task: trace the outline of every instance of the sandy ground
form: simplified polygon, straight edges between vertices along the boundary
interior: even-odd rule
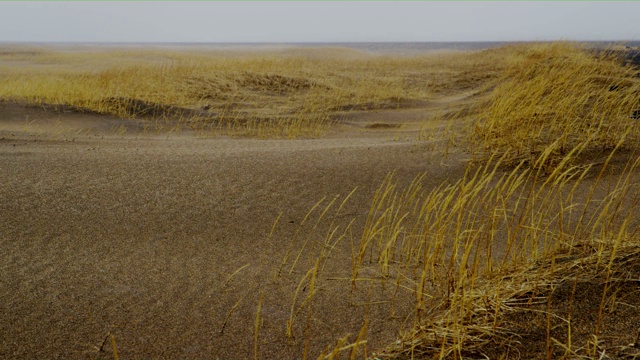
[[[133,128],[121,137],[112,130],[123,124],[120,120],[88,114],[56,113],[14,104],[0,104],[0,206],[0,358],[112,358],[110,342],[99,351],[107,334],[114,334],[121,358],[248,358],[254,355],[254,323],[261,292],[263,296],[258,344],[261,358],[301,358],[308,337],[308,353],[313,357],[347,333],[358,334],[363,324],[365,311],[369,313],[368,352],[395,340],[411,305],[400,297],[393,318],[387,304],[365,306],[387,290],[377,285],[361,286],[355,293],[355,305],[349,305],[350,282],[329,280],[314,299],[309,336],[305,336],[306,311],[297,316],[292,340],[285,333],[296,286],[309,267],[305,258],[288,274],[289,267],[274,282],[272,272],[282,260],[290,240],[307,212],[323,197],[343,196],[358,188],[343,210],[344,220],[356,218],[354,229],[362,227],[374,191],[392,170],[401,184],[410,182],[418,173],[427,172],[427,182],[435,186],[446,180],[459,178],[464,168],[460,154],[441,159],[427,142],[414,142],[416,121],[424,119],[424,110],[395,111],[393,116],[356,114],[325,138],[309,140],[263,140],[219,137],[204,139],[187,134],[166,136],[144,135]],[[340,243],[323,277],[350,277],[350,244]],[[283,214],[269,244],[265,241],[278,214]],[[223,330],[226,316],[236,306]],[[292,247],[298,251],[302,237]],[[369,126],[386,122],[393,126]],[[228,277],[246,264],[232,279]]]
[[[400,292],[392,310],[388,300],[393,289],[383,282],[362,282],[351,294],[351,281],[340,280],[351,276],[351,243],[346,240],[339,242],[321,274],[310,317],[305,309],[296,314],[291,339],[285,335],[297,286],[311,266],[307,251],[321,242],[329,229],[327,220],[311,231],[319,210],[302,226],[307,211],[324,198],[320,210],[337,195],[338,203],[354,189],[358,188],[333,221],[344,228],[352,218],[355,236],[364,225],[374,192],[391,171],[400,186],[407,185],[419,174],[425,173],[424,188],[459,180],[465,171],[466,155],[454,148],[442,157],[442,136],[416,142],[419,130],[425,125],[435,134],[448,126],[445,120],[429,120],[434,113],[444,111],[460,114],[477,96],[471,91],[408,109],[350,112],[325,138],[304,140],[264,140],[225,137],[201,138],[187,132],[176,134],[144,134],[140,123],[91,114],[50,110],[0,102],[0,358],[114,358],[108,334],[115,336],[119,358],[250,358],[254,357],[256,312],[260,303],[258,357],[272,359],[302,358],[305,353],[313,358],[347,334],[353,342],[367,318],[367,354],[395,341],[414,307],[411,298]],[[554,298],[561,318],[573,310],[576,342],[589,338],[601,293],[600,284],[582,284],[575,293],[561,286]],[[609,348],[635,342],[640,294],[638,282],[625,283],[620,296],[631,308],[620,306],[605,318],[602,337]],[[512,358],[545,358],[546,322],[541,311],[516,315],[521,345]],[[597,197],[603,197],[618,177],[605,177]],[[293,254],[278,276],[274,276],[290,246]],[[558,320],[553,336],[565,342],[562,322]],[[298,294],[295,310],[309,291],[305,285]],[[293,259],[305,242],[310,242],[293,268]],[[500,357],[504,349],[491,347],[486,353]],[[271,238],[269,234],[277,217],[281,216]],[[366,263],[360,276],[368,276]],[[570,309],[561,307],[572,298]]]

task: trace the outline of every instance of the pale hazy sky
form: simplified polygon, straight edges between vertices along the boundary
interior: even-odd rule
[[[284,1],[280,2],[264,1],[224,2],[218,1],[126,2],[4,2],[0,1],[0,42],[229,42],[303,42],[410,41],[515,41],[538,40],[640,40],[640,1],[564,2],[546,1],[524,2],[486,1],[454,2],[448,1],[400,2]]]

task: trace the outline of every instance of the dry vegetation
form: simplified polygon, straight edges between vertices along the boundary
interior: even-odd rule
[[[637,68],[626,66],[611,53],[603,52],[598,55],[571,44],[560,44],[513,48],[509,53],[510,66],[498,81],[482,110],[475,127],[471,130],[474,150],[480,157],[491,156],[494,152],[509,153],[507,162],[514,164],[524,160],[541,167],[553,167],[561,161],[570,162],[586,153],[592,155],[592,150],[610,150],[619,145],[624,148],[634,146],[638,140],[638,128],[629,120],[640,101],[640,85]]]
[[[162,131],[184,128],[196,130],[203,134],[226,134],[265,137],[317,137],[325,134],[330,125],[348,111],[406,107],[429,100],[465,87],[474,88],[478,83],[496,75],[498,61],[489,52],[472,57],[463,55],[421,56],[406,58],[367,56],[352,50],[340,49],[310,49],[299,51],[232,52],[228,54],[218,51],[127,50],[68,50],[18,47],[5,49],[0,55],[1,84],[0,99],[34,104],[64,106],[132,119],[146,119],[150,130]]]
[[[640,358],[637,323],[623,322],[626,318],[640,319],[640,238],[636,208],[640,200],[639,147],[640,126],[631,116],[640,106],[639,69],[624,64],[610,54],[596,54],[570,43],[513,46],[471,54],[406,58],[366,57],[353,53],[309,49],[304,53],[228,55],[203,53],[141,52],[77,53],[35,49],[0,53],[0,98],[7,101],[62,105],[166,125],[188,127],[200,132],[288,138],[321,136],[348,111],[410,107],[469,90],[482,94],[473,105],[448,116],[456,124],[447,130],[451,137],[432,150],[438,157],[457,144],[472,156],[463,176],[430,189],[423,184],[429,170],[403,187],[391,173],[374,194],[364,225],[343,211],[353,196],[323,198],[305,215],[279,258],[273,258],[272,244],[282,222],[278,216],[264,244],[259,273],[268,274],[258,292],[252,324],[255,359],[260,357],[261,331],[268,287],[294,280],[295,287],[287,299],[288,318],[281,330],[290,338],[303,333],[300,358],[542,358]],[[367,347],[368,311],[364,314],[360,333],[342,335],[321,354],[308,352],[315,317],[314,300],[340,282],[352,290],[322,295],[362,307],[362,294],[369,292],[364,306],[383,306],[391,319],[402,304],[411,304],[398,341],[381,350]],[[246,293],[228,309],[221,331],[232,320]],[[225,284],[242,279],[246,264],[229,274]],[[337,254],[338,249],[349,249],[349,254]]]

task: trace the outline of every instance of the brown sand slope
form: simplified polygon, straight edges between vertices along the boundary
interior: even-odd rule
[[[261,288],[265,292],[258,352],[265,358],[300,358],[304,350],[306,315],[301,315],[292,340],[284,336],[295,287],[308,266],[304,264],[273,282],[268,271],[260,271],[261,258],[271,270],[280,262],[291,237],[309,209],[323,197],[344,196],[359,187],[343,211],[347,218],[355,216],[360,227],[369,207],[371,195],[390,171],[403,183],[424,171],[432,184],[459,177],[464,168],[454,155],[445,161],[431,156],[427,144],[393,139],[398,130],[396,126],[373,126],[360,122],[326,138],[314,140],[261,140],[222,138],[200,139],[186,135],[158,138],[129,131],[127,136],[115,136],[111,130],[118,120],[87,114],[54,114],[13,104],[3,104],[1,115],[0,166],[0,247],[0,329],[0,356],[10,358],[91,358],[112,356],[109,345],[98,351],[107,333],[115,335],[120,356],[127,358],[245,358],[253,356],[255,315]],[[347,294],[351,285],[337,280],[334,289],[324,289],[315,299],[308,354],[316,355],[341,336],[361,330],[364,310],[376,315],[369,318],[385,320],[369,324],[369,348],[379,347],[397,338],[397,330],[410,307],[398,307],[392,320],[387,306],[350,306],[344,297],[334,298],[337,291]],[[336,259],[326,273],[336,277],[350,276],[350,246],[346,241],[334,252]],[[281,211],[282,217],[268,250],[264,244],[272,225]],[[221,335],[226,314],[242,298]],[[364,290],[357,301],[376,300]],[[231,273],[249,264],[226,284]],[[83,136],[77,135],[82,127],[87,129]]]

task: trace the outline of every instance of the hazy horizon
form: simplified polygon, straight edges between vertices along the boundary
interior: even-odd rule
[[[563,40],[578,41],[640,41],[636,18],[640,11],[640,2],[440,2],[436,1],[414,2],[316,2],[277,1],[253,2],[61,2],[0,2],[0,42],[23,43],[275,43],[344,43],[487,42],[518,42]]]

